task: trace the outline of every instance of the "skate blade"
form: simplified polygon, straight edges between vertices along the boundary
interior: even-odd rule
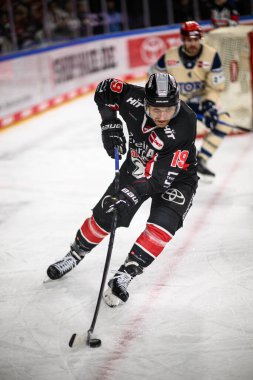
[[[46,276],[43,281],[44,284],[52,282],[54,280],[50,279],[46,274]]]
[[[46,275],[45,279],[43,281],[44,284],[51,283],[57,283],[61,281],[65,281],[65,277],[63,276],[57,279],[52,279]]]
[[[111,289],[109,286],[108,289],[104,292],[103,297],[104,300],[107,305],[112,308],[116,307],[122,304],[122,302],[118,297],[113,294]]]

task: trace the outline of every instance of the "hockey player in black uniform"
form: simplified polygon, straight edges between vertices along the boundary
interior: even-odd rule
[[[156,259],[179,228],[183,226],[183,221],[191,205],[197,186],[195,136],[196,138],[196,117],[194,113],[184,102],[179,100],[179,93],[178,86],[173,76],[169,74],[157,73],[150,76],[145,88],[123,82],[116,79],[107,79],[99,84],[95,93],[95,100],[102,118],[101,128],[103,145],[109,156],[114,157],[114,150],[117,146],[121,155],[126,154],[126,141],[124,136],[122,122],[117,116],[118,111],[126,124],[129,136],[129,146],[126,158],[120,169],[120,190],[116,195],[113,181],[94,208],[92,216],[87,218],[77,232],[75,240],[71,247],[70,252],[61,260],[49,266],[47,273],[52,280],[60,278],[79,264],[83,257],[95,247],[110,233],[113,211],[116,207],[118,214],[118,220],[117,227],[128,227],[133,217],[143,202],[152,197],[151,208],[146,227],[134,243],[124,263],[109,282],[109,286],[104,295],[105,302],[112,307],[117,306],[121,301],[126,302],[129,296],[127,288],[131,280],[137,275],[142,274],[144,269]]]

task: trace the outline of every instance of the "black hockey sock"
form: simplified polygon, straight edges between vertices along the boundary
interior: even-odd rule
[[[93,248],[97,246],[97,244],[92,244],[87,241],[83,236],[80,231],[79,229],[76,235],[75,242],[76,244],[80,249],[81,250],[87,253],[91,251]]]

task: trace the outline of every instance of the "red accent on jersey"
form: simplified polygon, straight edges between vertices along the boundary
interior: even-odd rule
[[[176,60],[174,60],[170,59],[172,60],[167,60],[166,63],[168,66],[176,66],[180,64],[180,61]]]
[[[136,158],[140,157],[138,156],[140,155],[136,152],[138,151],[132,150],[131,151],[131,157]]]
[[[113,92],[120,93],[122,92],[124,84],[121,80],[115,79],[111,82],[110,87],[110,88]]]
[[[188,157],[189,153],[190,152],[186,150],[180,151],[182,150],[177,150],[173,155],[173,160],[172,158],[171,166],[174,167],[178,166],[181,169],[185,168],[184,167],[184,165]]]
[[[197,65],[198,67],[209,68],[210,67],[210,63],[205,61],[198,61]]]
[[[118,111],[119,109],[119,105],[117,104],[106,104],[109,108],[115,111]]]
[[[145,177],[150,178],[152,175],[153,168],[154,166],[154,162],[156,161],[157,157],[158,154],[156,153],[151,160],[148,161],[145,168]]]
[[[191,164],[185,163],[184,164],[182,170],[185,170],[186,171],[190,165]]]
[[[157,225],[151,224],[147,224],[145,229],[141,234],[136,241],[136,245],[137,244],[147,252],[156,257],[161,253],[167,243],[172,239],[172,235],[167,231],[161,227]]]
[[[162,140],[158,137],[156,133],[153,130],[149,136],[149,141],[155,149],[159,150],[163,148],[164,144]]]
[[[86,219],[80,229],[82,234],[88,241],[89,242],[93,244],[97,244],[101,242],[104,238],[104,237],[108,235],[108,232],[102,229],[96,222],[93,215],[91,217]]]
[[[154,127],[154,126],[145,125],[142,129],[143,133],[146,133],[155,128]]]

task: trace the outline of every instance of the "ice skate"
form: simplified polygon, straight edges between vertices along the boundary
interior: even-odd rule
[[[108,283],[108,288],[105,292],[103,296],[104,300],[108,306],[113,307],[119,306],[122,302],[126,302],[129,298],[129,294],[127,290],[128,285],[135,276],[142,273],[143,270],[136,261],[130,261],[121,266],[112,279]]]
[[[88,252],[81,249],[81,248],[75,241],[71,246],[69,253],[62,259],[56,262],[48,267],[47,272],[48,277],[52,280],[56,280],[59,279],[76,267],[81,261]]]
[[[205,182],[209,183],[213,182],[214,178],[215,178],[215,174],[210,170],[207,167],[206,161],[203,158],[199,157],[197,159],[198,162],[197,167],[197,173],[201,180],[202,180]]]

